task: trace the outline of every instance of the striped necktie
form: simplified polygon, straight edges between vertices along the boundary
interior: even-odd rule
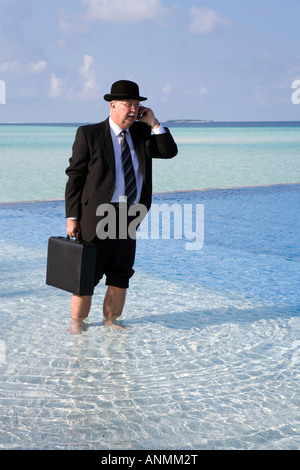
[[[124,174],[125,184],[125,194],[127,197],[127,202],[128,206],[132,205],[135,202],[137,194],[137,188],[135,175],[129,146],[126,137],[126,131],[121,131],[122,138],[121,145]]]

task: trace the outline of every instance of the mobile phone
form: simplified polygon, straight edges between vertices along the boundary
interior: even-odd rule
[[[140,107],[138,111],[138,118],[141,118],[143,116],[143,112],[140,110],[143,108]]]

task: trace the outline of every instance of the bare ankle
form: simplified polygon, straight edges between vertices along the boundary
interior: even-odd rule
[[[82,296],[82,297],[75,295],[73,295],[71,299],[71,316],[73,321],[82,322],[88,317],[91,305],[91,296]]]
[[[109,286],[107,290],[103,305],[103,313],[106,323],[114,323],[121,316],[123,309],[125,301],[126,293],[126,289],[119,288],[111,286]]]

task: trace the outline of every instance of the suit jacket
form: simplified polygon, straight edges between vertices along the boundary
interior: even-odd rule
[[[94,239],[96,235],[96,226],[100,219],[96,214],[97,207],[101,204],[109,203],[114,192],[115,182],[115,160],[112,140],[110,132],[109,119],[100,123],[78,127],[73,147],[72,156],[69,161],[69,167],[65,170],[68,177],[65,194],[66,217],[77,217],[80,221],[82,238],[88,242]],[[144,204],[149,211],[152,197],[152,158],[173,158],[178,152],[176,144],[168,129],[166,133],[152,136],[150,127],[146,124],[137,121],[130,128],[130,132],[138,159],[143,178],[143,185],[140,203]]]

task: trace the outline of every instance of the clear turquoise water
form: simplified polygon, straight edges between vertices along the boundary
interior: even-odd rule
[[[216,188],[281,183],[300,182],[299,152],[300,138],[300,128],[234,128],[177,128],[172,130],[179,147],[179,156],[169,167],[167,162],[160,162],[156,163],[154,172],[155,190],[160,191],[187,189]]]
[[[156,204],[205,204],[205,240],[200,251],[185,251],[185,240],[138,240],[136,271],[127,299],[122,321],[132,326],[131,331],[108,331],[101,326],[101,307],[106,286],[100,285],[95,293],[86,331],[76,338],[68,334],[70,294],[45,286],[47,242],[49,235],[65,235],[64,201],[8,202],[41,199],[62,199],[64,187],[64,171],[76,128],[35,128],[23,126],[20,141],[13,136],[13,128],[1,127],[1,157],[6,175],[16,175],[10,185],[1,171],[1,201],[6,197],[6,204],[0,204],[1,235],[0,240],[0,418],[0,448],[5,449],[287,449],[300,449],[299,404],[300,361],[299,272],[299,215],[300,186],[298,169],[299,128],[174,128],[173,133],[179,145],[180,155],[171,162],[156,162],[156,191],[174,191],[154,195]],[[204,187],[243,186],[238,189],[203,191]],[[12,133],[3,140],[3,132]],[[263,187],[247,188],[260,183]]]
[[[161,191],[229,187],[300,182],[299,154],[300,140],[300,127],[263,127],[183,128],[175,127],[171,129],[179,148],[179,155],[171,162],[155,160],[154,165],[154,191]],[[0,161],[1,165],[0,182],[0,202],[53,199],[63,199],[66,180],[65,169],[68,165],[77,126],[0,126]]]

